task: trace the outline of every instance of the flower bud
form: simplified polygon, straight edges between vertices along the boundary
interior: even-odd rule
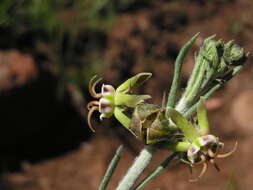
[[[243,48],[236,44],[235,45],[233,41],[229,41],[229,42],[225,44],[224,49],[223,57],[226,63],[226,64],[235,66],[243,64],[246,61],[247,57]]]

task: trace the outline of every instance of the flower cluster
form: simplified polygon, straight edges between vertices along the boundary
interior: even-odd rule
[[[203,168],[199,176],[191,181],[196,181],[206,172],[208,163],[210,163],[219,171],[219,167],[215,162],[215,158],[224,158],[231,155],[237,149],[237,142],[232,150],[228,153],[222,154],[220,152],[224,145],[216,136],[210,133],[206,109],[205,108],[203,96],[211,91],[216,85],[228,81],[246,60],[247,56],[242,48],[237,45],[232,41],[225,43],[221,40],[215,41],[213,35],[204,41],[196,58],[196,63],[194,67],[193,72],[188,82],[187,87],[181,98],[175,108],[167,106],[162,108],[156,105],[147,103],[146,100],[152,97],[148,95],[135,95],[131,93],[132,89],[141,85],[151,77],[152,73],[140,73],[132,77],[123,83],[116,89],[110,85],[102,85],[101,93],[96,93],[95,88],[97,84],[101,79],[96,80],[96,76],[91,79],[89,85],[89,91],[92,97],[99,99],[88,103],[87,107],[89,111],[88,116],[88,124],[92,130],[91,117],[94,111],[100,111],[100,120],[113,116],[136,137],[146,144],[172,151],[179,152],[180,160],[192,167],[196,165],[203,164]],[[185,116],[185,112],[195,106],[196,107],[197,119],[190,119]],[[124,112],[127,110],[132,112],[130,115]],[[196,40],[196,36],[192,39]]]

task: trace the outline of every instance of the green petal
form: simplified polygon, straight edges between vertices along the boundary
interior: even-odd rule
[[[124,127],[129,128],[130,122],[130,118],[128,117],[123,113],[124,109],[117,107],[115,107],[114,111],[114,115],[115,117]]]
[[[127,80],[123,83],[116,89],[116,93],[126,93],[128,92],[133,88],[137,87],[141,85],[152,76],[152,73],[146,73],[142,72],[144,73],[140,73],[134,76]]]
[[[166,114],[166,116],[170,118],[177,127],[181,129],[184,134],[185,138],[191,142],[196,138],[198,137],[198,135],[197,131],[191,123],[187,121],[187,119],[180,113],[174,109],[172,108],[168,108]]]
[[[200,136],[205,135],[209,134],[209,126],[207,114],[204,103],[204,100],[205,99],[201,98],[198,106],[197,109],[198,124],[199,128],[199,134],[202,135]]]
[[[119,107],[115,107],[114,114],[115,118],[127,129],[135,136],[137,136],[129,129],[131,120],[130,119],[128,116],[123,113],[124,109]]]
[[[133,95],[120,93],[116,93],[115,97],[114,101],[115,99],[115,105],[117,106],[121,105],[119,106],[135,107],[138,104],[142,102],[147,99],[149,99],[152,97],[148,95]]]

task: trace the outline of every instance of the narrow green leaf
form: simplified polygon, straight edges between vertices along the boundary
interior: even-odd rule
[[[187,119],[180,113],[174,109],[172,108],[168,108],[166,113],[167,117],[169,117],[174,123],[177,127],[181,129],[185,136],[188,141],[192,142],[198,135],[197,131],[191,123],[187,121]]]
[[[99,190],[105,190],[117,166],[122,154],[123,150],[123,146],[121,146],[123,145],[119,146],[114,156],[109,165],[105,174],[101,183],[99,187]]]
[[[172,153],[171,155],[166,158],[166,160],[165,160],[152,172],[143,180],[133,189],[137,190],[140,190],[149,182],[161,173],[168,165],[177,155],[179,153]]]
[[[207,114],[204,102],[204,100],[201,96],[199,104],[197,108],[197,116],[198,120],[199,132],[200,135],[205,135],[209,134],[209,126]]]
[[[152,76],[152,73],[148,73],[142,72],[144,73],[140,73],[134,76],[127,80],[123,83],[116,89],[116,93],[120,92],[121,93],[126,93],[128,92],[133,88],[137,87],[141,85]]]
[[[167,107],[173,107],[175,106],[176,98],[177,97],[179,88],[180,88],[181,76],[182,65],[187,54],[189,50],[192,46],[197,38],[199,34],[200,33],[197,33],[182,47],[176,59],[175,64],[174,75],[171,87],[169,94],[167,103]]]

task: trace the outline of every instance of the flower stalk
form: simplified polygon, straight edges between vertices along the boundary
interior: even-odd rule
[[[144,170],[149,164],[152,158],[156,151],[156,149],[152,146],[145,146],[138,156],[135,160],[133,164],[129,169],[124,177],[120,182],[116,190],[128,190],[132,188],[135,182],[143,172]]]

